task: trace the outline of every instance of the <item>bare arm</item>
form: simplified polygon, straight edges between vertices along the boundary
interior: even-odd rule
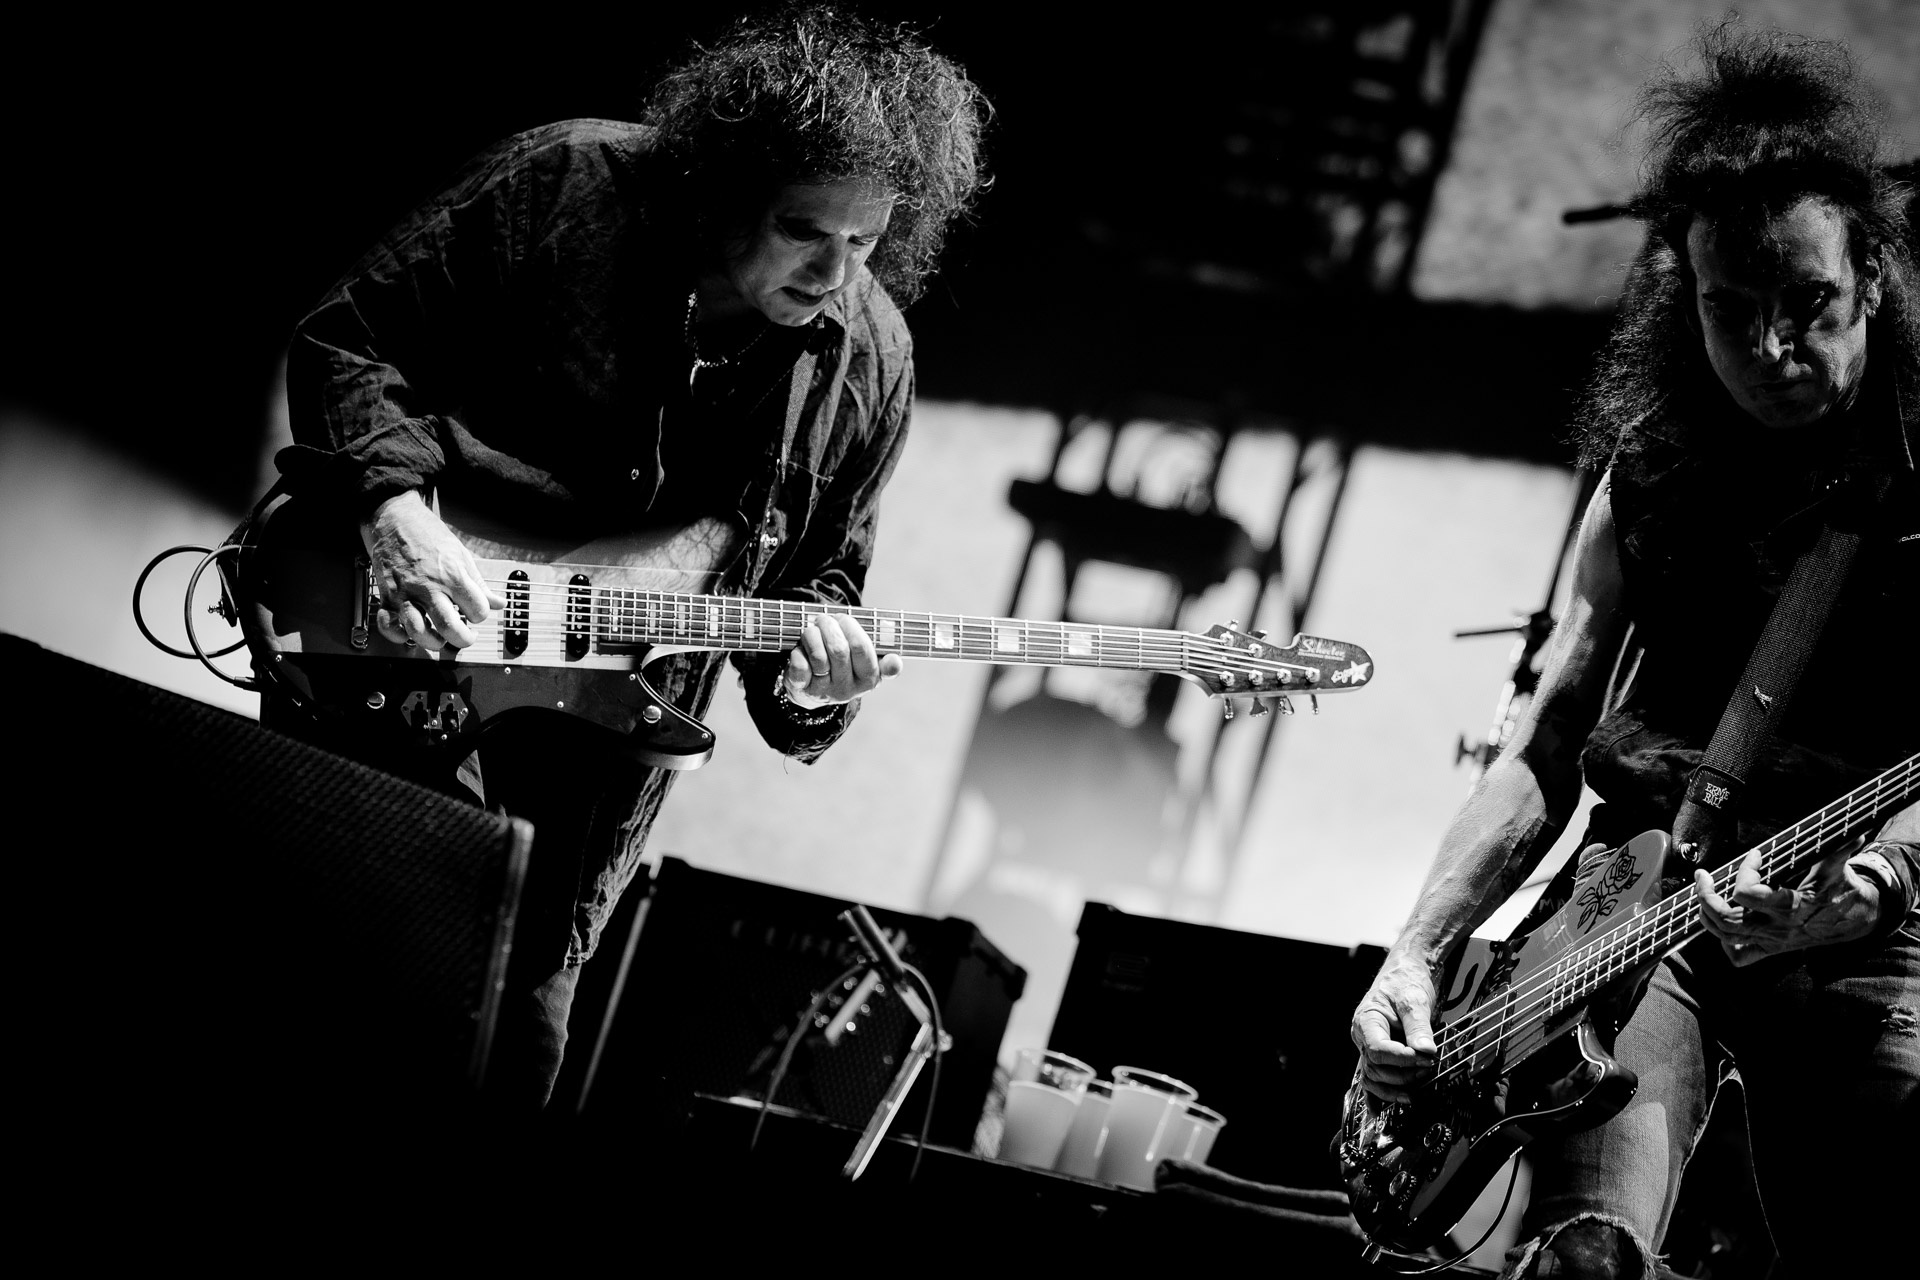
[[[1355,1011],[1351,1030],[1370,1089],[1392,1098],[1429,1072],[1434,1048],[1431,1027],[1434,988],[1433,968],[1449,946],[1489,916],[1548,851],[1577,805],[1580,786],[1579,753],[1587,735],[1602,712],[1607,683],[1627,628],[1621,607],[1621,573],[1611,513],[1609,480],[1604,477],[1586,512],[1576,549],[1572,594],[1564,617],[1556,624],[1539,688],[1508,746],[1490,768],[1447,830],[1411,913],[1373,985]]]

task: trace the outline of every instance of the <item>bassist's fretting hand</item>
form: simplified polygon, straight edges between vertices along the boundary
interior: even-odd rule
[[[1892,881],[1895,873],[1884,857],[1868,849],[1864,854],[1856,841],[1815,862],[1793,886],[1777,887],[1760,878],[1758,846],[1747,854],[1739,868],[1731,898],[1720,896],[1705,870],[1694,873],[1701,924],[1720,941],[1723,951],[1736,966],[1747,966],[1771,955],[1858,940],[1871,934],[1880,920],[1883,887]],[[1905,843],[1920,840],[1920,806],[1907,806],[1884,825],[1875,839]]]
[[[505,599],[485,585],[473,554],[416,492],[407,491],[384,501],[360,530],[371,560],[376,590],[382,603],[375,616],[380,635],[396,643],[433,647],[467,648],[476,638],[469,624],[484,622],[492,610],[504,608]]]

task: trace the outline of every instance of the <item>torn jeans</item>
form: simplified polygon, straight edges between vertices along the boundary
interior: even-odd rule
[[[1580,1217],[1596,1217],[1623,1227],[1645,1248],[1657,1250],[1671,1218],[1686,1161],[1703,1130],[1727,1059],[1737,1064],[1743,1082],[1758,1189],[1777,1251],[1795,1275],[1863,1274],[1896,1247],[1906,1252],[1904,1228],[1920,1205],[1920,1022],[1920,932],[1912,921],[1885,941],[1823,948],[1770,958],[1745,969],[1733,968],[1712,938],[1703,936],[1663,962],[1617,1040],[1614,1055],[1640,1077],[1637,1095],[1619,1115],[1595,1129],[1532,1145],[1533,1189],[1519,1245],[1509,1256],[1510,1274],[1523,1274],[1540,1242]]]

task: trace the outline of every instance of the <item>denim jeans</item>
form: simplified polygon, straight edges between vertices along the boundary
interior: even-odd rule
[[[1896,1251],[1913,1256],[1905,1216],[1920,1207],[1920,933],[1912,921],[1885,941],[1823,948],[1772,958],[1745,969],[1734,969],[1713,939],[1702,936],[1662,963],[1614,1045],[1616,1058],[1639,1075],[1639,1090],[1623,1112],[1597,1128],[1529,1147],[1535,1176],[1521,1244],[1509,1256],[1510,1274],[1524,1274],[1540,1244],[1577,1219],[1594,1218],[1626,1229],[1644,1255],[1659,1245],[1671,1218],[1685,1165],[1706,1122],[1726,1062],[1737,1063],[1744,1088],[1757,1185],[1777,1251],[1793,1276],[1880,1274]]]

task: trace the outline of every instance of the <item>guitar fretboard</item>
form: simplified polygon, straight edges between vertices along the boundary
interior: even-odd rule
[[[997,663],[1024,663],[1178,670],[1184,665],[1186,635],[1175,631],[1091,624],[976,617],[952,614],[837,607],[830,612],[851,614],[874,641],[877,651],[921,658],[949,658]],[[783,651],[798,643],[808,618],[830,611],[819,603],[615,589],[594,589],[593,637],[602,644],[639,644],[732,650]]]
[[[1548,1028],[1560,1023],[1620,977],[1669,953],[1703,932],[1693,892],[1681,891],[1561,955],[1467,1017],[1455,1021],[1436,1035],[1439,1073],[1473,1069],[1477,1057],[1498,1051],[1509,1069],[1549,1042]],[[1920,791],[1919,753],[1757,845],[1761,879],[1773,881],[1850,836],[1858,834],[1884,813]],[[1710,874],[1718,894],[1730,897],[1743,858],[1736,858]]]

